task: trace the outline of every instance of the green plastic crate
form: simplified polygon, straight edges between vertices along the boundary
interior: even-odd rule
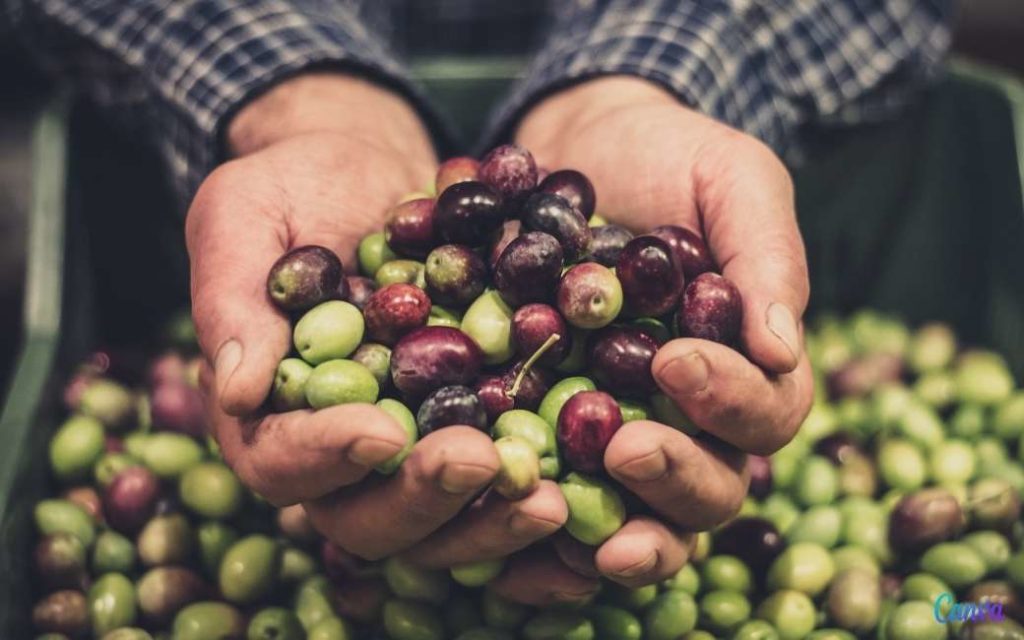
[[[959,62],[925,102],[899,121],[826,134],[808,132],[809,162],[795,173],[800,215],[812,269],[812,310],[851,311],[864,306],[897,312],[912,321],[947,319],[967,339],[1000,349],[1009,356],[1019,377],[1024,375],[1024,164],[1024,95],[1020,82],[995,70]],[[80,113],[58,97],[37,119],[32,150],[34,175],[29,235],[23,348],[0,417],[0,638],[31,638],[29,618],[33,597],[31,574],[32,505],[51,490],[46,471],[46,442],[62,416],[61,387],[72,366],[100,341],[138,342],[153,333],[160,320],[187,297],[185,264],[179,220],[153,212],[172,212],[167,191],[155,177],[155,163],[127,156],[102,136],[78,125]],[[482,124],[480,113],[497,99],[520,68],[515,60],[467,62],[434,59],[414,66],[430,92],[463,125],[463,139],[472,139]],[[119,246],[119,234],[141,239],[138,246]],[[135,179],[138,164],[151,169],[148,179]],[[126,184],[125,193],[111,194],[111,184]]]

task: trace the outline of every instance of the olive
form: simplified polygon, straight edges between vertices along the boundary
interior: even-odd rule
[[[681,591],[666,591],[656,597],[646,610],[644,616],[644,628],[647,640],[674,640],[695,628],[698,616],[698,609],[696,603],[690,595]]]
[[[50,441],[49,450],[50,466],[57,478],[64,481],[80,480],[86,478],[97,462],[103,455],[105,442],[103,424],[96,419],[86,416],[73,416],[61,426]]]
[[[597,545],[605,541],[621,527],[625,520],[625,507],[617,491],[609,484],[602,480],[575,472],[571,472],[559,484],[568,507],[569,514],[565,527],[568,533],[584,544]]]
[[[816,626],[816,613],[814,604],[807,595],[802,592],[784,589],[774,592],[761,602],[756,611],[756,617],[767,621],[773,625],[777,631],[781,640],[800,640],[806,637]]]
[[[125,575],[117,573],[108,573],[99,578],[91,587],[88,593],[90,616],[93,632],[97,636],[102,636],[106,633],[120,627],[131,626],[136,620],[136,592],[133,584]]]
[[[179,493],[182,503],[194,513],[204,518],[219,519],[229,518],[237,513],[242,505],[243,496],[241,482],[224,464],[217,462],[205,462],[192,467],[181,476],[179,484]]]
[[[106,530],[99,534],[93,547],[91,564],[93,571],[97,574],[102,574],[114,572],[129,574],[133,571],[136,561],[136,548],[132,541],[117,532],[110,530]]]
[[[504,559],[497,559],[495,560],[488,560],[456,565],[452,566],[450,570],[452,578],[461,585],[469,587],[478,587],[488,583],[498,576],[501,572],[504,566]]]
[[[186,564],[194,548],[195,539],[193,529],[185,516],[176,512],[166,515],[156,516],[147,523],[140,533],[137,540],[137,549],[139,558],[144,565],[149,567],[173,564]]]
[[[78,538],[84,546],[90,547],[96,538],[95,522],[81,507],[67,500],[47,499],[36,504],[34,511],[34,518],[37,529],[43,535],[66,533]]]
[[[434,610],[424,603],[411,600],[394,599],[389,601],[384,605],[383,614],[383,622],[389,636],[393,640],[442,640],[445,636],[443,622]]]
[[[280,257],[271,268],[267,281],[267,291],[273,302],[282,310],[289,311],[306,309],[331,298],[335,295],[343,275],[342,263],[336,254],[327,248],[315,245],[309,245],[292,249]]]
[[[232,527],[220,522],[213,521],[200,524],[196,531],[196,536],[198,544],[199,558],[204,571],[207,576],[216,577],[223,558],[227,551],[238,539],[238,534]]]
[[[961,542],[942,542],[928,549],[921,557],[920,564],[922,569],[943,580],[955,589],[968,586],[978,581],[986,574],[987,570],[984,558],[968,544]]]
[[[72,590],[65,590],[52,593],[36,603],[32,611],[32,618],[35,629],[40,632],[47,633],[61,634],[72,637],[80,636],[88,630],[90,621],[89,608],[86,598],[80,591]]]
[[[881,594],[877,575],[867,570],[859,568],[850,568],[836,575],[829,588],[825,604],[825,609],[830,619],[842,628],[859,633],[865,633],[875,628],[880,615],[881,601]]]
[[[136,586],[139,609],[147,620],[159,624],[169,623],[182,608],[209,595],[209,588],[198,575],[186,567],[171,566],[153,568],[142,576]]]
[[[245,635],[246,627],[244,619],[237,609],[228,604],[221,602],[206,601],[192,604],[184,608],[175,616],[172,633],[174,640],[242,640]]]
[[[791,545],[776,558],[769,569],[767,576],[767,585],[770,590],[789,589],[803,592],[813,596],[823,591],[834,577],[835,567],[831,556],[825,548],[813,543],[802,542]]]
[[[912,552],[920,551],[936,543],[951,539],[961,531],[965,524],[964,515],[959,503],[953,495],[944,489],[938,488],[929,488],[907,495],[900,500],[890,514],[889,531],[889,542],[896,551]]]
[[[436,570],[429,570],[416,567],[397,557],[391,557],[384,563],[384,575],[389,587],[397,597],[437,604],[443,603],[449,596],[451,589],[451,580],[447,572]]]
[[[505,436],[495,441],[495,447],[498,453],[500,464],[498,473],[494,480],[493,487],[496,492],[510,500],[518,500],[524,498],[532,493],[539,487],[541,476],[540,459],[534,447],[527,441],[517,436]]]
[[[595,637],[599,640],[611,639],[622,640],[640,640],[643,636],[643,627],[641,621],[631,612],[621,608],[605,605],[590,605],[585,609],[584,614],[591,623],[595,632]]]
[[[529,615],[529,608],[525,605],[503,598],[490,589],[485,589],[481,601],[481,609],[484,620],[487,626],[500,629],[515,630],[522,626]]]
[[[354,640],[356,636],[346,621],[336,617],[332,617],[322,620],[310,629],[305,640]],[[303,636],[296,636],[300,638]]]
[[[596,636],[593,624],[586,618],[579,614],[568,611],[552,611],[543,611],[529,620],[521,631],[525,640],[593,640]]]
[[[52,590],[82,588],[87,574],[86,548],[80,539],[68,533],[57,533],[46,536],[37,543],[33,556],[36,574],[46,588]]]
[[[280,566],[281,546],[275,541],[263,535],[250,535],[234,543],[227,551],[222,560],[219,572],[219,583],[220,591],[227,600],[240,604],[248,604],[259,600],[269,594],[273,588]]]
[[[261,609],[250,621],[246,636],[247,640],[306,640],[306,634],[296,615],[287,609],[276,607]]]
[[[716,553],[737,557],[758,576],[763,576],[766,570],[785,548],[785,541],[773,523],[763,518],[741,517],[733,520],[716,532],[715,541]]]
[[[130,391],[120,384],[111,380],[103,378],[97,378],[89,383],[80,396],[78,409],[83,415],[94,418],[103,424],[108,430],[119,430],[129,425],[137,415],[136,399]]]

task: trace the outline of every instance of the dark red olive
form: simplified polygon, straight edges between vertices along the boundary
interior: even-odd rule
[[[563,406],[557,419],[557,438],[560,451],[570,468],[586,473],[600,473],[604,467],[604,453],[614,434],[623,424],[621,411],[616,401],[609,394],[599,391],[583,391],[573,395]]]
[[[748,455],[747,460],[747,467],[750,477],[750,481],[748,493],[752,496],[759,499],[763,499],[771,494],[773,486],[773,476],[770,458],[754,455]]]
[[[714,553],[719,554],[731,555],[740,558],[761,580],[773,561],[785,548],[785,542],[775,525],[766,519],[755,517],[739,517],[724,526],[716,533],[714,541]]]
[[[670,312],[677,304],[684,287],[683,276],[670,248],[664,241],[652,236],[638,236],[625,245],[618,258],[616,272],[622,286],[624,298],[624,309],[632,316],[658,317]]]
[[[279,258],[271,268],[267,281],[267,291],[273,302],[281,309],[288,311],[299,311],[308,309],[320,303],[334,298],[343,275],[342,263],[336,254],[325,247],[314,245],[309,245],[292,249]]]
[[[386,345],[392,345],[405,334],[426,324],[431,310],[431,302],[426,292],[414,285],[402,283],[394,283],[377,290],[369,299],[363,309],[367,337]]]
[[[856,440],[848,433],[841,432],[826,436],[819,440],[815,443],[814,452],[828,459],[838,466],[852,456],[859,455],[863,456],[864,452]]]
[[[952,539],[962,531],[966,523],[964,513],[957,499],[947,490],[935,487],[921,490],[903,497],[891,511],[889,525],[889,541],[894,550],[908,552],[918,552],[940,542]]]
[[[359,276],[349,276],[345,278],[348,294],[345,299],[360,309],[364,308],[366,303],[376,290],[376,283],[371,279]]]
[[[400,203],[389,212],[384,231],[387,244],[396,253],[417,258],[424,258],[436,243],[437,214],[434,200],[429,198],[420,198]]]
[[[648,234],[664,240],[673,250],[686,281],[691,281],[702,273],[718,271],[706,244],[699,235],[683,227],[675,225],[664,225],[654,229]]]
[[[602,328],[594,337],[589,350],[589,361],[593,375],[601,385],[614,391],[617,395],[645,398],[658,389],[651,371],[651,364],[659,346],[656,340],[640,328],[632,326]]]
[[[502,199],[498,192],[482,182],[469,181],[453,184],[440,194],[437,201],[436,212],[436,225],[441,241],[452,244],[460,244],[475,248],[487,243],[504,222],[504,212]]]
[[[596,206],[596,196],[594,188],[590,180],[581,172],[571,169],[563,169],[549,174],[538,184],[537,191],[551,193],[563,197],[588,220],[592,217]]]
[[[142,527],[154,514],[161,492],[158,478],[147,468],[140,466],[131,466],[118,473],[106,490],[103,501],[103,508],[106,519],[113,528],[122,533],[132,534]]]
[[[494,148],[482,159],[478,171],[479,179],[494,188],[504,199],[516,200],[533,190],[537,183],[537,168],[531,153],[523,147],[511,143]]]
[[[682,298],[677,318],[680,335],[717,342],[727,345],[734,345],[738,339],[743,318],[742,296],[734,284],[722,276],[712,273],[703,273],[687,285]]]
[[[482,365],[483,355],[478,345],[468,336],[458,329],[442,326],[427,326],[415,330],[403,337],[394,347],[390,363],[392,378],[395,387],[410,401],[417,403],[432,391],[444,386],[473,384],[479,374]]]

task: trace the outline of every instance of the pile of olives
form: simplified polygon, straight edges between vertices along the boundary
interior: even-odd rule
[[[321,246],[294,247],[273,265],[267,280],[268,296],[293,321],[293,354],[279,364],[269,403],[276,411],[288,411],[352,403],[376,403],[406,430],[407,446],[377,471],[394,473],[420,437],[450,425],[472,426],[493,435],[502,466],[491,489],[508,499],[521,499],[535,491],[543,479],[558,480],[569,507],[568,533],[586,544],[599,545],[623,525],[627,510],[616,486],[602,474],[604,451],[623,422],[651,417],[689,431],[690,427],[658,389],[650,369],[659,346],[674,336],[697,337],[735,346],[742,319],[742,301],[736,286],[718,273],[703,238],[686,228],[668,225],[638,236],[595,215],[596,193],[589,179],[577,170],[540,171],[528,151],[512,144],[493,149],[481,162],[462,156],[443,163],[436,178],[436,196],[412,193],[389,212],[384,230],[365,237],[358,246],[359,276],[345,276],[339,256]]]

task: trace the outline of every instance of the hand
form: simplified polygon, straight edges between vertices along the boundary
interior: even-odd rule
[[[806,306],[809,288],[804,249],[796,222],[791,181],[785,167],[767,147],[752,138],[689,109],[654,84],[636,78],[610,77],[591,80],[541,101],[522,121],[516,139],[535,154],[540,167],[580,169],[592,179],[598,192],[598,211],[609,220],[642,232],[663,224],[678,224],[704,233],[723,274],[735,283],[745,299],[741,346],[749,358],[720,344],[694,339],[674,339],[660,350],[651,367],[659,386],[706,434],[695,438],[654,422],[634,422],[620,428],[607,450],[604,461],[610,474],[654,509],[661,518],[635,517],[596,551],[563,541],[556,545],[564,565],[548,564],[543,582],[566,580],[565,563],[585,575],[602,574],[631,587],[669,577],[687,561],[691,532],[708,529],[736,514],[748,487],[744,453],[769,454],[793,438],[812,401],[812,373],[802,348],[801,318]],[[507,575],[500,580],[506,595],[523,599],[531,588]]]
[[[207,177],[191,207],[185,228],[191,261],[193,311],[201,346],[209,364],[203,375],[212,415],[212,427],[226,461],[247,485],[276,506],[302,502],[316,527],[340,547],[371,560],[406,549],[432,534],[471,501],[491,480],[499,467],[496,452],[488,436],[470,427],[448,427],[421,440],[395,476],[381,479],[370,470],[400,450],[406,438],[399,424],[372,405],[360,404],[272,415],[260,414],[278,363],[290,349],[289,320],[271,305],[264,286],[273,261],[291,247],[317,243],[334,250],[351,268],[359,239],[382,227],[384,213],[405,194],[428,186],[435,175],[435,160],[427,134],[411,108],[400,97],[364,81],[334,74],[309,74],[284,82],[241,110],[227,128],[227,143],[234,158]],[[492,535],[490,543],[506,554],[561,526],[565,507],[539,496],[513,504],[496,504],[484,508],[523,521],[520,527]],[[459,525],[463,536],[476,537],[493,523],[485,519]],[[435,553],[435,560],[446,560],[443,549]]]

